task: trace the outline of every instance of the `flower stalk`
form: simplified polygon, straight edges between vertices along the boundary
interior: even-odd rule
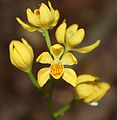
[[[34,86],[39,89],[41,89],[41,88],[38,83],[33,74],[31,70],[29,73],[27,73]]]
[[[53,103],[52,99],[52,95],[55,81],[54,80],[51,76],[50,81],[50,85],[48,91],[46,92],[46,96],[49,110],[51,115],[51,120],[56,120],[56,116],[55,118],[54,113],[55,112]]]
[[[57,118],[63,115],[64,115],[64,113],[70,110],[77,102],[76,98],[75,100],[74,98],[72,101],[64,106],[60,109],[54,113],[54,116]]]
[[[45,38],[46,43],[49,50],[50,51],[51,44],[50,37],[48,31],[49,30],[43,29],[43,35]]]
[[[52,100],[52,96],[51,93],[49,93],[46,95],[47,99],[48,106],[51,116],[51,120],[56,120],[56,117],[54,115],[54,108]]]

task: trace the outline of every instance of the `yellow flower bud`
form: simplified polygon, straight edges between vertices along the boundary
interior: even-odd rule
[[[63,44],[65,44],[65,37],[66,27],[67,25],[64,21],[57,29],[55,34],[56,36],[56,40],[57,38],[58,43]]]
[[[108,83],[104,82],[97,82],[97,77],[91,75],[85,74],[84,75],[80,75],[78,78],[78,81],[80,81],[76,88],[75,87],[77,95],[77,96],[80,100],[81,99],[86,103],[91,103],[99,101],[106,93],[109,89],[110,87],[110,85]],[[83,76],[84,78],[85,80],[83,80]],[[87,78],[89,80],[86,80]],[[85,77],[87,76],[88,78]],[[81,80],[80,79],[81,77]],[[81,81],[82,80],[82,83]]]
[[[66,40],[70,46],[74,46],[73,47],[78,45],[82,42],[84,38],[85,32],[83,28],[82,28],[78,30],[73,34],[71,36],[68,40]],[[69,32],[68,36],[70,34],[70,30]]]
[[[28,73],[29,72],[31,71],[33,59],[34,59],[34,55],[32,47],[27,43],[27,41],[22,38],[22,42],[15,40],[12,41],[9,46],[10,58],[12,64],[16,67],[23,71]]]
[[[77,48],[77,46],[79,46],[82,42],[85,36],[85,30],[82,28],[79,29],[77,24],[73,24],[67,28],[67,25],[65,21],[63,21],[63,23],[59,25],[59,26],[56,31],[55,35],[58,43],[63,44],[66,48],[67,51],[75,51],[81,53],[86,53],[90,52],[95,49],[95,48],[99,46],[100,42],[100,40],[98,40],[94,43],[85,47]]]
[[[16,18],[19,24],[21,24],[22,27],[27,30],[31,32],[42,29],[52,29],[58,22],[60,15],[58,10],[54,10],[50,2],[48,0],[48,7],[46,4],[42,3],[41,3],[40,7],[34,10],[34,13],[30,8],[26,9],[28,10],[26,11],[28,20],[31,25],[31,26],[26,24],[17,17],[18,18]]]

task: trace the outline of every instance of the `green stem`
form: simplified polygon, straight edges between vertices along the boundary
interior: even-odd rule
[[[66,42],[64,51],[63,55],[67,53],[69,50],[70,52],[70,48]]]
[[[56,118],[54,116],[54,108],[52,100],[52,92],[54,81],[51,79],[52,82],[51,83],[50,88],[47,92],[43,90],[42,91],[46,96],[48,105],[51,115],[51,120],[56,120]],[[32,72],[32,71],[28,73],[28,75],[34,86],[38,88],[38,89],[42,89],[41,88],[37,82],[37,81],[34,76]]]
[[[43,30],[43,31],[46,42],[48,48],[50,51],[51,43],[49,35],[48,30],[44,29]]]
[[[56,120],[56,117],[54,115],[54,109],[52,100],[51,95],[48,94],[47,97],[48,106],[50,111],[51,116],[51,120]]]
[[[51,78],[50,81],[50,85],[48,90],[46,94],[47,99],[48,107],[50,111],[51,116],[51,120],[56,120],[56,117],[54,115],[54,107],[52,99],[52,93],[54,85],[54,79]]]
[[[56,118],[60,116],[64,115],[64,113],[71,109],[76,103],[78,101],[75,99],[73,99],[70,103],[64,106],[59,110],[54,113],[54,115]]]
[[[34,76],[31,70],[28,74],[28,75],[34,86],[38,88],[39,89],[41,89],[38,83],[37,82],[37,81]]]

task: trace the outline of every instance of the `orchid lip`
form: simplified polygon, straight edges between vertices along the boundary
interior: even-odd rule
[[[34,14],[39,15],[40,15],[40,13],[39,9],[35,9],[34,12]]]
[[[62,75],[64,71],[64,65],[61,63],[53,63],[50,68],[50,73],[55,79],[59,79]]]

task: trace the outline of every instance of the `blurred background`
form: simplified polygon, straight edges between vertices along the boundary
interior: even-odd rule
[[[99,76],[101,79],[101,81],[109,82],[111,84],[111,88],[105,96],[100,102],[98,107],[93,107],[86,104],[81,101],[63,116],[58,119],[61,120],[117,120],[117,62],[116,64],[117,58],[117,0],[50,0],[52,3],[54,8],[59,9],[61,16],[58,25],[66,18],[68,26],[74,23],[78,23],[80,28],[82,27],[86,29],[86,34],[85,39],[82,46],[88,45],[94,42],[98,39],[101,39],[101,43],[99,47],[92,52],[87,54],[78,54],[77,57],[79,61],[79,65],[76,67],[74,65],[74,68],[77,72],[78,75],[86,73]],[[50,115],[48,111],[48,107],[44,95],[34,87],[26,74],[16,68],[10,63],[8,47],[11,40],[15,39],[20,40],[21,37],[25,37],[32,46],[34,50],[36,59],[39,54],[47,49],[45,42],[42,35],[37,32],[30,33],[23,29],[16,21],[15,17],[17,16],[26,22],[27,20],[25,12],[28,7],[34,9],[38,7],[41,2],[47,3],[47,0],[0,0],[0,12],[1,10],[0,19],[1,24],[0,27],[0,120],[50,120]],[[70,102],[75,94],[75,93],[72,87],[63,81],[58,81],[58,84],[55,86],[53,96],[54,103],[57,109]],[[33,70],[35,77],[42,65],[34,61],[34,65]],[[50,33],[53,45],[56,42],[54,33],[56,29],[56,26]]]

